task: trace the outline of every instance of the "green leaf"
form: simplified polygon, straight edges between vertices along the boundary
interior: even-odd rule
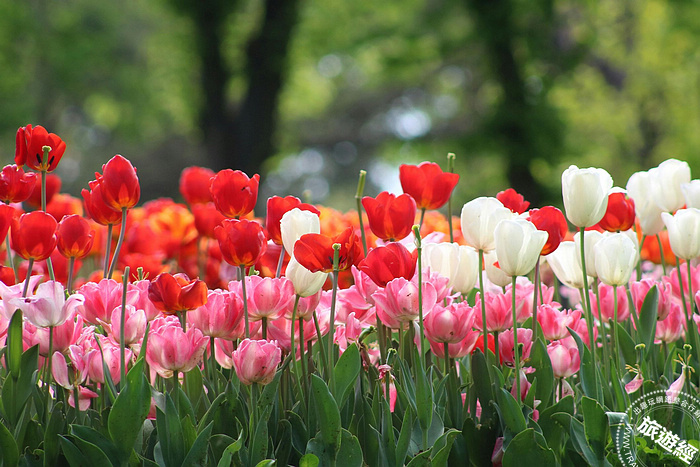
[[[74,443],[84,456],[89,465],[102,467],[103,466],[108,467],[114,465],[103,451],[97,446],[76,436],[71,436]]]
[[[358,438],[353,435],[348,431],[344,429],[341,429],[341,443],[337,458],[340,459],[340,464],[349,467],[363,467],[363,453]]]
[[[209,408],[198,424],[198,432],[205,428],[210,422],[214,421],[218,413],[218,409],[222,402],[226,399],[226,395],[224,393],[220,393],[212,402]]]
[[[395,457],[397,465],[404,465],[411,437],[411,433],[414,422],[415,416],[410,406],[405,412],[398,440],[396,444],[395,453]]]
[[[498,403],[497,406],[501,419],[505,425],[514,434],[519,433],[527,428],[527,422],[523,413],[520,405],[510,393],[502,387],[497,394]]]
[[[277,465],[277,461],[275,460],[270,459],[266,459],[256,464],[256,467],[272,467],[276,465]]]
[[[318,467],[319,463],[319,459],[316,455],[312,454],[308,453],[310,454],[305,454],[300,460],[299,466],[302,467]]]
[[[10,376],[15,380],[19,378],[21,367],[21,359],[23,351],[22,326],[23,322],[23,316],[21,311],[18,308],[13,314],[7,330],[6,347],[5,358],[6,356],[6,362]]]
[[[549,406],[554,386],[554,377],[551,362],[544,343],[540,337],[534,344],[531,349],[530,356],[530,365],[535,368],[534,377],[537,381],[537,387],[535,393],[535,399],[540,400],[539,410],[542,410]]]
[[[444,433],[441,437],[435,444],[431,450],[432,465],[437,467],[440,466],[447,466],[447,463],[451,449],[456,437],[460,432],[454,429],[451,429]]]
[[[431,382],[427,375],[422,361],[417,365],[416,384],[416,401],[417,417],[421,427],[425,431],[429,430],[432,423],[433,410],[434,408]],[[417,348],[414,350],[415,358],[418,359],[422,357],[418,354]]]
[[[339,450],[341,441],[341,425],[340,414],[336,403],[324,381],[316,375],[312,375],[311,379],[312,385],[312,391],[319,420],[320,429],[323,440],[328,449],[331,459],[335,459]]]
[[[602,393],[599,389],[596,370],[591,352],[576,332],[569,328],[569,332],[575,340],[578,348],[581,362],[579,373],[581,381],[581,386],[585,395],[601,402],[603,397]]]
[[[218,467],[230,467],[233,457],[243,446],[243,438],[244,434],[242,430],[238,439],[234,442],[228,445],[223,454],[218,464]]]
[[[101,451],[109,460],[113,465],[117,465],[121,464],[120,453],[114,443],[103,435],[91,427],[82,425],[70,425],[70,434],[75,438],[93,445]],[[84,451],[80,443],[76,443],[80,449]]]
[[[4,424],[0,423],[0,461],[3,466],[11,466],[13,467],[17,465],[19,460],[19,449],[12,434]]]
[[[209,441],[213,427],[213,422],[210,422],[199,434],[189,451],[182,464],[185,466],[206,466],[207,452]]]
[[[145,360],[141,357],[129,371],[126,377],[126,384],[116,399],[108,417],[107,423],[109,434],[121,454],[121,459],[125,460],[129,458],[139,432],[149,412],[151,400],[151,393],[150,386],[144,374],[143,366]]]
[[[280,380],[283,373],[282,371],[278,371],[273,380],[269,384],[265,385],[258,399],[258,407],[265,407],[273,405],[273,404],[277,397]]]
[[[257,422],[257,427],[255,427],[255,432],[252,441],[249,445],[249,452],[251,464],[258,462],[267,458],[268,446],[268,420],[271,409],[271,406],[266,406]]]
[[[88,467],[93,467],[88,460],[78,448],[70,441],[65,437],[59,434],[59,441],[61,446],[61,450],[71,466]]]
[[[295,450],[301,454],[305,453],[306,446],[309,440],[308,432],[306,426],[300,416],[295,412],[291,411],[287,411],[287,420],[292,424],[292,444]]]
[[[651,351],[651,347],[653,343],[658,315],[658,310],[659,294],[657,286],[655,284],[648,292],[643,302],[639,317],[639,337],[646,348],[647,352]]]
[[[165,413],[159,408],[156,409],[156,421],[159,443],[164,462],[167,467],[176,466],[180,467],[185,456],[185,451],[184,438],[178,412],[170,395],[165,393]]]
[[[632,365],[636,364],[637,355],[635,349],[635,343],[625,328],[618,322],[616,325],[618,328],[618,333],[619,345],[623,360],[625,364]],[[614,348],[613,351],[614,354]]]
[[[505,451],[503,456],[502,463],[503,467],[538,466],[554,466],[557,462],[556,456],[553,450],[547,446],[546,442],[543,436],[532,428],[528,428],[517,435],[512,439]]]
[[[183,389],[193,408],[196,408],[200,402],[203,394],[203,378],[199,367],[195,366],[192,370],[184,374],[184,380]]]
[[[585,433],[588,444],[596,455],[598,461],[603,462],[605,455],[605,448],[608,438],[608,420],[602,406],[596,401],[583,395],[581,403]]]
[[[334,367],[334,386],[332,389],[333,395],[337,403],[338,407],[342,407],[346,399],[350,394],[360,372],[361,366],[361,361],[358,347],[353,342],[343,353]]]
[[[500,430],[495,427],[496,423],[491,420],[487,423],[477,425],[474,419],[470,418],[466,419],[462,428],[462,435],[469,454],[469,459],[472,465],[481,466],[492,466],[491,458],[496,440]]]
[[[58,402],[53,408],[47,425],[44,432],[44,466],[51,466],[56,465],[60,451],[59,434],[63,432],[65,425],[65,417],[63,413],[63,402]]]

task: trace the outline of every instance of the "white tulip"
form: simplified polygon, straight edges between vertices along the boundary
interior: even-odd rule
[[[573,241],[566,241],[561,243],[555,251],[545,257],[545,259],[560,282],[572,288],[577,289],[583,288],[584,284],[582,270],[578,259],[580,256],[579,250]],[[592,282],[593,278],[589,276],[587,281]]]
[[[525,275],[534,269],[542,249],[548,238],[548,233],[537,229],[532,222],[518,218],[501,220],[496,227],[494,232],[496,253],[500,269],[507,275],[511,277]]]
[[[637,263],[638,257],[638,252],[635,244],[625,233],[612,233],[605,236],[595,244],[596,271],[600,279],[604,284],[612,286],[619,286],[627,284]]]
[[[459,246],[459,264],[457,272],[452,283],[452,289],[463,294],[468,294],[475,286],[478,279],[478,252],[471,247],[463,245]]]
[[[494,264],[498,261],[495,250],[484,254],[484,268],[486,276],[491,283],[500,287],[504,287],[512,283],[511,278],[503,272],[504,271]]]
[[[487,253],[495,248],[494,231],[496,226],[501,220],[513,218],[514,214],[498,200],[492,197],[480,197],[469,202],[464,205],[461,212],[461,229],[466,242],[477,250],[482,250]]]
[[[312,272],[302,266],[292,255],[287,267],[285,275],[294,284],[295,294],[301,297],[307,297],[316,294],[322,287],[329,274],[321,271],[317,272]]]
[[[673,212],[680,208],[686,203],[680,186],[691,181],[691,172],[688,163],[675,159],[668,159],[655,168],[649,170],[651,184],[650,187],[651,196],[662,211],[667,212]]]
[[[594,225],[600,221],[606,212],[609,192],[614,184],[612,178],[605,169],[595,168],[579,169],[576,165],[572,165],[562,173],[562,195],[567,218],[571,223],[578,227],[588,227]]]
[[[691,208],[700,208],[700,179],[696,179],[681,185],[681,189],[683,193],[686,207]]]
[[[595,230],[585,231],[584,251],[587,276],[598,277],[596,270],[595,244],[603,238],[603,234]],[[581,268],[580,241],[580,232],[577,232],[574,236],[574,242],[579,253],[576,256],[579,268]]]
[[[304,234],[313,233],[320,234],[320,220],[318,215],[312,212],[294,208],[283,215],[280,222],[280,230],[284,248],[293,257],[294,245],[299,238]]]
[[[662,213],[662,218],[668,230],[670,246],[675,255],[684,260],[690,260],[700,256],[700,209],[695,208],[679,209],[674,215],[667,213]]]
[[[423,245],[422,254],[422,266],[430,269],[431,271],[449,279],[448,286],[451,287],[458,270],[459,264],[459,245],[456,243],[443,242],[441,243],[427,243]]]
[[[636,216],[639,220],[641,229],[644,235],[656,235],[665,227],[661,218],[662,209],[657,204],[653,198],[650,190],[651,182],[649,172],[640,171],[633,174],[629,179],[626,188],[628,196],[634,200]]]

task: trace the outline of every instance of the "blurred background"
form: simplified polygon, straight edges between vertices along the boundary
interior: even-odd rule
[[[260,200],[273,194],[301,196],[305,190],[311,201],[345,210],[353,208],[358,171],[368,170],[367,195],[387,190],[399,193],[398,165],[429,160],[446,167],[446,153],[455,152],[460,179],[454,205],[513,186],[535,205],[561,204],[560,173],[571,164],[606,168],[620,187],[633,172],[649,168],[670,157],[688,161],[695,175],[700,167],[700,2],[688,0],[404,0],[400,1],[340,0],[127,0],[120,2],[85,0],[0,0],[0,156],[2,164],[12,163],[16,128],[39,123],[66,140],[68,148],[58,170],[65,192],[77,194],[111,156],[120,152],[137,166],[145,200],[167,195],[178,199],[177,182],[181,169],[191,165],[236,169],[261,174]]]

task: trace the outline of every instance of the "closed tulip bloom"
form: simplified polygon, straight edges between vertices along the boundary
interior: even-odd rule
[[[112,380],[115,384],[119,384],[121,375],[120,366],[120,349],[119,345],[112,342],[108,339],[104,339],[100,335],[99,339],[102,350],[95,348],[88,351],[85,356],[88,376],[91,382],[96,382],[101,384],[105,383],[104,371],[105,367],[109,373]],[[125,362],[130,361],[133,355],[131,349],[125,349]]]
[[[66,145],[60,137],[53,133],[48,133],[46,129],[39,125],[32,127],[32,124],[19,128],[16,134],[16,142],[15,163],[20,167],[26,164],[29,167],[37,171],[53,172],[65,153]],[[44,147],[50,147],[46,159],[44,153]]]
[[[483,344],[482,334],[478,331],[471,329],[469,329],[464,339],[456,343],[448,343],[448,351],[449,357],[457,359],[469,355],[474,349],[479,341]],[[444,344],[434,342],[429,340],[431,350],[436,357],[442,359],[444,358]],[[489,334],[491,344],[493,336]]]
[[[521,214],[526,211],[530,204],[529,202],[524,199],[523,195],[519,194],[517,191],[512,188],[509,188],[505,190],[498,193],[496,197],[502,204],[513,212],[517,214]]]
[[[473,326],[475,317],[474,309],[469,306],[468,302],[465,301],[457,303],[453,303],[445,307],[436,304],[431,311],[424,318],[425,335],[429,341],[437,343],[443,343],[456,344],[464,339]]]
[[[90,190],[84,188],[81,192],[85,210],[91,219],[101,225],[116,225],[121,223],[121,212],[113,209],[106,204],[102,196],[102,188],[97,180],[89,182]]]
[[[338,266],[338,271],[343,271],[348,269],[353,265],[357,265],[363,258],[363,252],[361,243],[355,234],[353,226],[332,237],[312,233],[303,235],[294,245],[294,256],[299,263],[307,269],[313,272],[323,271],[324,272],[332,272],[334,252],[333,245],[337,243],[340,247],[338,255],[339,259]]]
[[[596,266],[596,250],[595,245],[604,237],[602,233],[595,230],[590,230],[585,232],[585,238],[584,251],[587,276],[598,277]],[[577,232],[574,236],[574,242],[578,253],[576,259],[579,268],[581,268],[580,243],[580,232]]]
[[[59,223],[56,231],[57,238],[57,247],[60,253],[67,258],[76,258],[81,259],[88,255],[92,249],[95,231],[90,228],[90,225],[86,219],[78,215],[72,215],[64,217]]]
[[[448,285],[451,286],[459,265],[459,245],[456,243],[442,242],[440,243],[424,243],[422,253],[422,264],[424,268],[429,268],[431,271],[449,279]]]
[[[587,227],[592,226],[599,222],[605,214],[607,206],[608,194],[613,185],[612,177],[604,169],[594,168],[579,169],[576,165],[572,165],[562,173],[562,192],[566,215],[569,221],[577,227]]]
[[[459,175],[447,172],[443,172],[438,164],[430,162],[423,162],[418,165],[410,165],[402,164],[399,168],[399,178],[403,191],[413,197],[418,208],[430,210],[437,209],[446,204],[454,189],[459,180]]]
[[[537,319],[542,329],[545,339],[552,341],[565,338],[569,336],[567,328],[575,325],[581,318],[582,314],[580,310],[563,310],[550,304],[543,304],[538,307]]]
[[[634,243],[629,237],[622,233],[613,233],[602,238],[595,246],[595,268],[599,278],[604,284],[617,286],[627,284],[635,267],[638,260],[638,249]]]
[[[130,346],[138,343],[144,338],[147,322],[147,318],[144,310],[138,309],[131,304],[127,304],[124,311],[125,319],[124,329],[125,345]],[[122,305],[119,305],[112,310],[110,323],[103,323],[103,327],[108,330],[115,342],[120,342]]]
[[[661,216],[662,210],[656,203],[650,188],[652,182],[649,172],[635,172],[629,179],[626,188],[629,197],[633,199],[635,204],[635,211],[640,224],[643,235],[656,235],[665,227]]]
[[[231,265],[249,267],[255,264],[265,251],[267,247],[267,243],[262,226],[258,222],[242,219],[244,220],[226,219],[218,226],[214,230],[224,260]]]
[[[688,208],[686,209],[679,209],[676,213],[672,215],[666,212],[662,213],[662,219],[668,231],[671,248],[675,255],[684,260],[690,260],[700,256],[700,209],[694,208]]]
[[[269,239],[278,245],[283,245],[283,241],[281,229],[281,222],[282,218],[285,214],[293,209],[297,209],[315,214],[317,219],[321,212],[314,206],[306,203],[302,203],[301,200],[293,196],[282,197],[276,196],[271,196],[267,202],[267,212],[265,226]],[[320,230],[313,233],[320,233]],[[303,232],[307,234],[312,232]]]
[[[160,376],[167,379],[173,376],[173,372],[188,372],[201,362],[208,340],[199,329],[191,327],[184,332],[176,318],[169,317],[155,319],[149,335],[149,343],[146,353],[146,361]]]
[[[226,219],[216,208],[213,202],[206,203],[192,204],[190,208],[194,218],[194,224],[199,235],[206,238],[215,238],[214,229]]]
[[[685,200],[685,206],[688,208],[700,208],[700,179],[695,179],[681,185],[681,189]]]
[[[78,291],[85,299],[83,306],[78,308],[78,313],[89,323],[95,325],[99,325],[103,323],[110,323],[112,311],[116,308],[121,306],[123,289],[123,285],[112,279],[105,278],[96,283],[92,282],[85,283]],[[127,304],[132,304],[138,299],[138,292],[130,290],[127,293]]]
[[[401,243],[391,243],[387,245],[376,247],[369,252],[366,258],[362,260],[358,266],[359,270],[367,274],[378,287],[385,287],[391,280],[401,277],[407,280],[411,280],[415,273],[417,258],[417,249],[412,254]]]
[[[684,331],[684,327],[686,323],[680,303],[675,303],[671,305],[671,310],[664,319],[657,320],[656,325],[655,338],[656,340],[670,344],[675,342],[682,337]],[[697,326],[700,315],[693,314],[693,318]],[[697,304],[697,293],[696,295],[696,306]]]
[[[495,198],[480,197],[466,203],[463,207],[461,213],[461,229],[466,242],[471,246],[478,250],[484,250],[484,252],[489,252],[495,248],[495,244],[494,233],[496,226],[501,220],[513,218],[513,213]]]
[[[278,366],[281,361],[281,350],[275,341],[258,340],[244,339],[239,346],[233,353],[232,358],[235,371],[241,383],[248,385],[255,383],[265,385],[270,383],[274,378]]]
[[[687,162],[674,159],[668,159],[655,168],[649,170],[650,180],[651,181],[650,190],[652,198],[663,212],[673,212],[685,205],[685,201],[681,187],[684,183],[689,183],[691,179],[691,174],[690,167]]]
[[[629,229],[634,225],[635,219],[635,204],[633,199],[626,196],[625,192],[619,191],[611,193],[608,197],[608,206],[605,214],[598,224],[603,229],[610,232],[625,231]]]
[[[568,226],[565,218],[563,214],[558,208],[551,206],[546,206],[539,209],[533,209],[528,212],[528,220],[534,224],[537,229],[548,233],[548,237],[546,242],[539,255],[545,256],[556,250],[565,237],[568,231]]]
[[[598,309],[598,300],[593,290],[589,291],[589,296],[591,300],[592,311],[595,316],[606,322],[614,319],[615,301],[615,296],[613,287],[601,282],[598,287],[598,296],[600,303],[600,309]],[[629,318],[629,304],[626,292],[624,286],[617,286],[617,293],[618,322],[623,322]]]
[[[521,275],[525,275],[533,270],[548,236],[547,232],[538,230],[533,223],[523,219],[501,220],[494,230],[495,244],[495,249],[500,269],[507,275],[511,277]]]
[[[293,255],[295,244],[303,234],[313,233],[320,234],[320,219],[318,214],[311,211],[305,210],[298,208],[293,208],[282,215],[280,222],[280,234],[285,250],[291,255]]]
[[[394,329],[396,329],[405,324],[417,319],[419,316],[419,310],[418,287],[416,283],[407,280],[403,278],[398,278],[389,282],[384,289],[377,290],[373,295],[377,308],[377,313],[384,324]],[[427,312],[433,308],[437,302],[437,293],[434,286],[428,282],[423,282],[423,312]]]
[[[135,169],[129,160],[120,155],[116,155],[104,165],[102,176],[97,178],[101,187],[100,193],[106,205],[115,210],[120,211],[124,208],[132,208],[137,204],[140,198],[140,185]]]
[[[321,290],[329,274],[321,271],[317,272],[312,272],[305,268],[292,256],[286,268],[285,276],[293,283],[295,294],[301,297],[307,297],[312,296]]]
[[[495,251],[492,251],[484,255],[484,269],[481,274],[485,273],[489,281],[493,284],[500,287],[505,287],[512,282],[511,276],[508,276],[499,266],[497,256]]]
[[[362,200],[362,204],[367,214],[370,228],[373,233],[379,238],[385,241],[390,241],[401,240],[409,235],[415,222],[416,212],[416,203],[412,197],[406,193],[396,196],[385,191],[381,193],[374,198],[366,196]]]
[[[195,309],[188,313],[187,318],[193,326],[201,330],[204,336],[228,339],[235,332],[236,328],[243,318],[243,301],[238,295],[229,291],[215,290],[209,290],[208,295],[207,302],[203,305]]]
[[[13,218],[11,229],[11,243],[12,249],[24,259],[33,259],[36,261],[44,260],[50,256],[54,249],[57,242],[56,233],[57,223],[53,216],[42,211],[35,211],[23,214],[19,219]]]
[[[459,260],[456,273],[451,282],[451,286],[454,291],[463,294],[468,294],[475,286],[478,279],[479,270],[478,269],[478,252],[471,247],[464,245],[460,245],[458,251]]]
[[[561,243],[557,249],[545,258],[558,280],[567,286],[575,289],[579,289],[583,287],[583,273],[580,265],[579,250],[574,241],[566,241]],[[589,275],[588,280],[592,282],[593,278]],[[587,268],[587,272],[591,272],[591,268]]]
[[[486,292],[485,295],[487,314],[486,312],[486,331],[490,333],[493,332],[501,332],[513,327],[512,310],[512,303],[510,294]],[[481,313],[475,313],[475,319],[474,326],[478,329],[483,331],[484,327]],[[477,293],[474,308],[481,309],[481,296]]]
[[[9,203],[18,203],[27,200],[34,189],[37,177],[37,174],[29,172],[25,173],[21,166],[14,164],[4,167],[0,173],[0,200]]]
[[[202,204],[212,202],[212,198],[210,190],[211,179],[216,173],[212,170],[208,168],[194,166],[183,169],[179,181],[179,190],[184,199],[189,205]]]
[[[75,294],[66,299],[64,287],[60,282],[53,281],[49,281],[39,285],[36,291],[33,295],[23,298],[16,298],[11,301],[13,305],[22,310],[26,318],[34,325],[42,328],[59,326],[65,322],[84,301],[83,295]]]
[[[502,362],[509,366],[513,367],[515,362],[514,351],[514,334],[512,329],[509,329],[499,334],[500,355]],[[520,328],[518,331],[518,345],[521,346],[520,357],[521,363],[529,357],[532,344],[532,329],[526,328]]]
[[[577,373],[580,368],[580,356],[577,348],[573,347],[568,347],[561,341],[554,341],[547,346],[547,350],[552,366],[553,373],[555,378],[567,378]]]
[[[286,277],[273,278],[254,275],[245,278],[246,284],[249,317],[251,321],[255,321],[263,319],[275,320],[291,312],[293,308],[295,299],[294,286],[292,282]],[[241,281],[234,281],[229,284],[229,290],[241,296]]]
[[[174,275],[167,273],[161,273],[150,283],[148,295],[150,299],[157,308],[166,314],[173,314],[184,311],[192,310],[201,306],[207,303],[207,285],[203,281],[196,279],[190,279],[185,273],[179,273]]]
[[[214,202],[218,210],[225,216],[229,218],[236,218],[250,213],[254,208],[257,201],[259,180],[260,176],[256,174],[249,178],[245,173],[239,170],[226,169],[219,172],[211,179],[210,186],[210,191]]]

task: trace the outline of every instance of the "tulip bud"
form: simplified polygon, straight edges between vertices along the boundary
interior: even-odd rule
[[[696,179],[681,185],[681,190],[683,194],[685,201],[686,207],[691,208],[700,208],[700,179]]]
[[[594,245],[595,255],[595,270],[602,282],[608,285],[615,286],[624,285],[628,283],[638,260],[638,251],[637,247],[629,237],[622,233],[614,233],[604,237]]]
[[[546,256],[547,261],[558,280],[569,287],[575,289],[579,289],[583,287],[583,276],[582,269],[580,265],[580,256],[575,242],[569,241],[561,243],[556,251]],[[594,278],[588,275],[588,281],[592,281]],[[591,268],[587,267],[587,272],[591,273]]]
[[[257,383],[264,385],[269,384],[274,378],[277,367],[281,360],[281,350],[276,341],[256,340],[244,339],[239,346],[233,353],[232,358],[236,374],[241,382],[246,385]]]
[[[282,241],[285,249],[290,255],[293,255],[294,249],[294,245],[299,238],[304,234],[313,233],[320,234],[320,222],[319,215],[310,211],[294,208],[282,215],[280,222],[280,229]]]
[[[511,277],[528,274],[533,269],[548,238],[547,232],[538,230],[532,222],[522,219],[506,220],[499,221],[494,232],[496,254],[500,268],[506,275]]]
[[[684,260],[690,260],[700,256],[700,209],[695,208],[679,209],[674,215],[664,212],[662,216],[663,221],[666,226],[668,231],[671,248],[675,255]]]
[[[464,205],[461,212],[461,227],[463,235],[468,244],[478,250],[484,250],[485,253],[495,249],[494,231],[497,224],[504,219],[512,219],[513,213],[495,198],[480,197],[469,202]]]
[[[674,159],[668,159],[655,168],[649,170],[650,179],[651,183],[650,188],[651,196],[662,211],[667,212],[673,212],[685,205],[685,201],[681,187],[684,183],[689,183],[691,179],[690,168],[687,162]]]
[[[650,187],[652,183],[649,172],[636,172],[629,179],[626,188],[628,195],[634,200],[636,216],[639,220],[640,226],[644,235],[656,235],[665,227],[661,218],[662,209],[655,203]]]
[[[292,256],[287,266],[285,276],[291,280],[294,286],[295,294],[301,297],[308,297],[317,293],[323,286],[329,274],[321,271],[317,272],[312,272],[305,268]]]
[[[613,185],[612,177],[604,169],[594,168],[579,169],[576,165],[572,165],[562,173],[562,192],[566,215],[569,221],[577,227],[586,227],[593,226],[601,220],[606,211],[609,192]]]

